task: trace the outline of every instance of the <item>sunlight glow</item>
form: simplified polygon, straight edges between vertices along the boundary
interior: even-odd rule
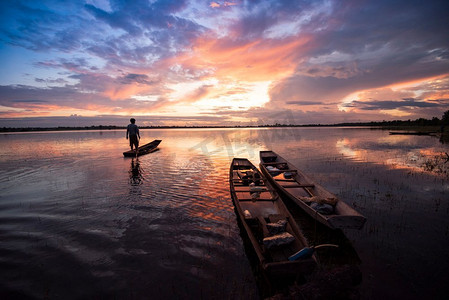
[[[220,85],[207,97],[195,104],[198,107],[205,110],[223,107],[228,107],[234,110],[246,110],[252,107],[261,107],[269,101],[268,91],[271,81],[266,81],[264,82],[254,82],[236,85],[232,84],[233,83]]]
[[[154,95],[136,95],[129,97],[131,98],[140,101],[157,101],[159,97],[160,96]]]
[[[351,108],[347,106],[349,105],[354,101],[360,100],[359,99],[359,93],[361,93],[360,91],[356,91],[356,92],[350,94],[343,98],[338,106],[339,111],[347,112],[352,110],[351,109]]]
[[[86,0],[82,1],[57,1],[51,5],[45,1],[3,1],[0,35],[0,55],[3,71],[0,75],[0,115],[5,118],[35,118],[36,125],[42,121],[39,117],[79,114],[84,116],[107,115],[118,122],[126,115],[161,116],[161,122],[197,123],[220,122],[224,124],[237,120],[259,119],[278,115],[280,110],[290,110],[295,123],[308,124],[372,121],[406,117],[410,119],[440,117],[449,106],[449,78],[447,49],[443,33],[436,24],[444,24],[444,17],[430,12],[441,12],[437,5],[429,5],[425,12],[410,4],[399,20],[390,18],[391,26],[382,26],[382,18],[373,18],[372,14],[387,15],[392,7],[381,1],[373,11],[357,2],[343,3],[331,0],[315,1],[246,1],[238,0],[170,1],[151,0],[139,1]],[[432,18],[441,18],[424,28],[420,24]],[[406,35],[401,34],[405,23],[411,27]],[[368,20],[374,24],[363,24]]]
[[[352,149],[351,150],[351,145],[349,140],[346,138],[345,138],[338,140],[336,143],[336,148],[337,148],[339,153],[343,154],[345,156],[349,157],[353,159],[357,159],[360,158],[360,153],[357,153],[359,152]]]

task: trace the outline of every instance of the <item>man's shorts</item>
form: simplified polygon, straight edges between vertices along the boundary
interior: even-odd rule
[[[136,149],[137,149],[139,145],[139,141],[137,137],[137,135],[131,135],[129,136],[130,146],[133,146],[134,145]]]

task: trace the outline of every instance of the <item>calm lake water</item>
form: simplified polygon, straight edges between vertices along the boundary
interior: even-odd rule
[[[123,158],[122,152],[129,149],[124,131],[51,132],[0,134],[0,296],[39,298],[83,299],[87,298],[156,299],[258,299],[260,295],[244,246],[229,192],[228,171],[232,157],[246,157],[258,166],[260,150],[274,150],[368,217],[363,230],[345,230],[344,234],[359,257],[363,280],[359,290],[363,299],[446,299],[449,289],[449,178],[448,145],[441,144],[435,136],[389,135],[387,131],[352,128],[273,128],[268,129],[201,129],[142,130],[142,143],[161,138],[160,150],[137,159]],[[309,235],[312,244],[317,236]]]

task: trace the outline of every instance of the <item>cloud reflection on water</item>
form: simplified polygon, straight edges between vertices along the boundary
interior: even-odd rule
[[[341,139],[336,142],[336,149],[344,156],[358,162],[367,162],[386,165],[390,168],[395,169],[408,169],[412,171],[424,171],[442,175],[449,175],[449,159],[448,150],[443,147],[437,147],[436,149],[434,144],[429,145],[428,141],[436,138],[432,137],[418,137],[392,135],[378,139],[377,143],[373,142],[368,143],[364,143],[363,139],[354,139],[345,138]],[[420,144],[419,139],[427,139],[427,142]]]
[[[51,295],[69,293],[75,296],[95,295],[97,291],[125,297],[130,290],[142,298],[150,293],[160,298],[182,296],[185,290],[193,288],[198,292],[194,296],[251,298],[255,293],[254,280],[245,254],[230,195],[228,177],[230,162],[233,156],[247,157],[257,166],[259,151],[270,149],[277,152],[327,188],[359,209],[369,218],[363,231],[346,233],[362,259],[367,283],[361,288],[367,298],[373,298],[372,291],[395,289],[402,293],[411,285],[419,286],[419,295],[437,293],[433,286],[440,287],[447,284],[445,257],[448,225],[447,182],[430,172],[410,172],[404,167],[394,167],[394,160],[418,160],[420,155],[429,159],[449,150],[433,137],[392,137],[380,130],[335,128],[246,128],[242,129],[203,129],[141,130],[142,140],[163,139],[159,151],[141,157],[137,160],[123,158],[122,152],[129,149],[123,131],[36,133],[0,135],[0,206],[1,258],[9,264],[0,270],[11,290],[20,285],[26,295],[38,297],[34,288],[52,287]],[[72,269],[70,280],[54,276],[60,269]],[[382,282],[384,274],[393,275],[394,281]],[[424,275],[417,279],[414,270]],[[430,250],[435,260],[425,254]],[[83,290],[75,289],[83,283]],[[35,282],[38,277],[46,282]],[[441,274],[436,280],[432,274]]]

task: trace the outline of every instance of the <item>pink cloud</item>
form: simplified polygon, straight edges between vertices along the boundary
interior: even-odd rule
[[[215,2],[211,2],[209,6],[213,8],[216,8],[225,7],[238,5],[238,3],[234,2],[224,1],[226,2],[222,2],[224,3],[222,4]]]

